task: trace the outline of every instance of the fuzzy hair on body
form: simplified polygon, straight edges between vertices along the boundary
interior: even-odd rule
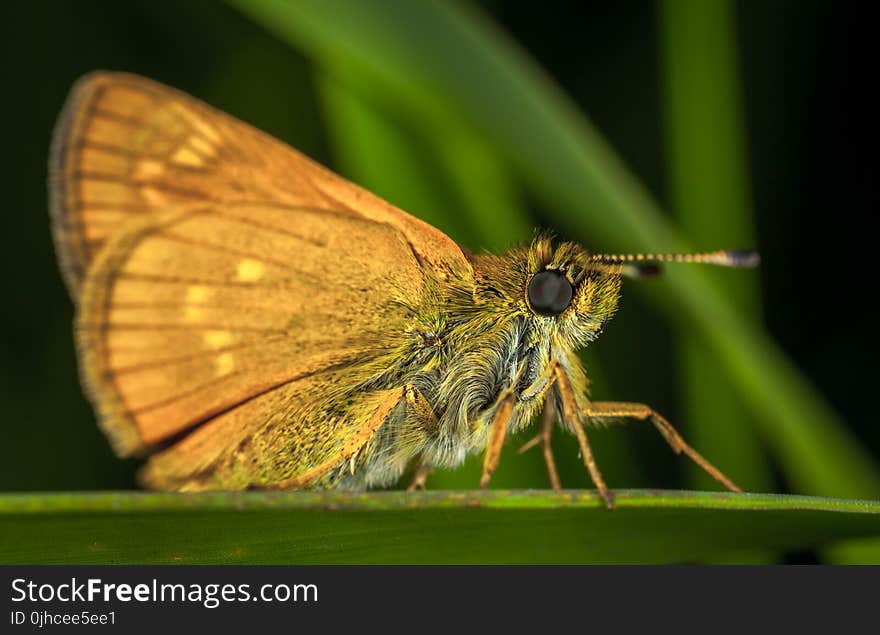
[[[470,454],[484,450],[500,396],[512,390],[516,402],[506,430],[511,434],[530,424],[548,399],[560,399],[547,374],[551,361],[557,361],[570,379],[578,400],[586,399],[588,378],[576,352],[595,339],[617,308],[621,283],[621,267],[590,263],[588,252],[574,242],[555,244],[550,235],[539,234],[529,247],[514,248],[504,255],[471,255],[474,277],[432,281],[418,305],[411,307],[412,317],[404,341],[380,358],[390,364],[351,392],[411,385],[419,400],[404,399],[391,413],[358,458],[353,470],[348,461],[340,464],[321,485],[334,488],[359,489],[393,485],[413,460],[426,467],[456,467]],[[533,311],[526,296],[530,279],[540,271],[555,271],[563,274],[575,290],[569,307],[558,316],[542,316]]]

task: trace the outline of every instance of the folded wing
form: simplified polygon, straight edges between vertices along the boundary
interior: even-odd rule
[[[155,486],[177,488],[197,473],[208,474],[245,456],[259,466],[261,484],[272,480],[265,472],[280,469],[286,479],[318,469],[343,448],[349,453],[369,436],[375,413],[390,408],[395,392],[359,396],[342,405],[333,401],[358,374],[399,344],[412,306],[431,277],[470,276],[470,265],[458,246],[444,234],[344,180],[274,139],[177,91],[132,75],[99,72],[80,80],[72,93],[54,136],[51,171],[53,231],[68,286],[78,306],[76,333],[83,379],[106,433],[121,456],[164,449],[152,479]],[[260,459],[298,443],[286,465]],[[241,468],[217,486],[247,486]]]

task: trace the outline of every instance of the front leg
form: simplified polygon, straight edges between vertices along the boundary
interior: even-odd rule
[[[490,429],[483,466],[483,470],[480,482],[480,488],[486,488],[500,460],[501,450],[506,436],[507,430],[517,399],[512,386],[505,389],[499,397],[498,404],[490,424]],[[543,397],[555,381],[554,370],[559,363],[553,360],[535,381],[521,392],[520,399],[534,399]],[[546,436],[545,449],[545,458],[548,462],[548,469],[554,489],[559,489],[559,481],[552,455],[549,448],[549,431]],[[552,414],[545,414],[545,422],[546,426],[542,423],[542,429],[552,427]]]
[[[584,463],[601,497],[610,510],[614,507],[613,497],[604,480],[597,466],[584,428],[581,424],[576,396],[569,377],[558,360],[552,360],[541,375],[521,394],[536,398],[543,397],[555,385],[562,402],[561,419],[566,426],[576,436]],[[501,400],[491,423],[490,436],[484,460],[483,473],[480,484],[485,489],[497,465],[515,400],[512,389],[508,388],[502,395]],[[544,444],[544,450],[553,489],[559,489],[559,481],[549,444],[550,432],[553,420],[552,413],[545,413],[545,418],[542,424],[541,440]]]
[[[480,488],[486,488],[500,460],[501,450],[505,439],[508,426],[516,399],[511,388],[506,390],[502,395],[491,422],[489,437],[484,457],[483,468],[480,484]]]

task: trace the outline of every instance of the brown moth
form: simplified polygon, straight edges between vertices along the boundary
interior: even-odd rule
[[[485,451],[482,487],[495,471],[506,435],[528,425],[543,410],[539,435],[526,446],[542,444],[552,487],[560,487],[549,443],[555,421],[577,438],[586,467],[608,507],[614,502],[594,461],[585,430],[594,419],[628,417],[652,422],[676,452],[683,452],[731,491],[739,488],[688,445],[662,416],[643,404],[589,401],[585,373],[576,352],[595,338],[616,309],[622,275],[639,272],[638,261],[685,261],[741,266],[755,263],[751,251],[659,256],[592,254],[578,245],[539,234],[530,245],[499,255],[469,253],[440,231],[350,183],[273,138],[181,92],[131,74],[100,72],[83,77],[74,87],[57,124],[51,152],[50,191],[54,238],[65,280],[76,305],[75,335],[83,383],[102,427],[119,456],[149,456],[139,476],[146,487],[167,490],[270,488],[366,488],[390,485],[412,464],[418,466],[413,486],[421,486],[431,467],[457,465],[470,453]]]

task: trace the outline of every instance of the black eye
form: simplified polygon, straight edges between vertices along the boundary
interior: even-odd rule
[[[570,304],[573,294],[573,288],[564,275],[556,271],[547,270],[534,275],[529,283],[528,290],[528,300],[533,310],[540,315],[553,316],[562,313]]]

